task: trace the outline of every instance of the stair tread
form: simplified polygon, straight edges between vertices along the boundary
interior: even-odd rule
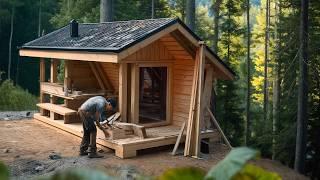
[[[70,115],[75,114],[78,112],[76,111],[66,107],[61,106],[63,105],[58,105],[50,103],[38,103],[37,106],[43,109],[44,109],[55,112],[55,113],[60,114],[65,116],[66,115]]]

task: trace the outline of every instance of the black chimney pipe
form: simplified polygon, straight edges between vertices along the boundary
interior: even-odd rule
[[[78,30],[78,22],[77,21],[73,19],[73,20],[70,21],[70,37],[79,37]]]

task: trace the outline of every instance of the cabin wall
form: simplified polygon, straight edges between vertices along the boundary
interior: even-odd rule
[[[100,89],[99,85],[88,63],[89,62],[81,61],[68,61],[68,67],[69,75],[72,81],[73,81],[73,85],[75,89],[84,90]]]
[[[187,121],[189,114],[190,105],[191,101],[191,94],[195,61],[191,59],[179,59],[172,56],[165,45],[160,41],[155,41],[155,42],[131,55],[124,59],[123,62],[130,63],[144,64],[147,63],[161,63],[170,64],[171,70],[171,80],[167,81],[172,83],[168,86],[171,88],[171,95],[170,99],[171,103],[171,107],[169,107],[171,112],[170,118],[173,125],[181,126],[184,121]]]
[[[194,69],[194,65],[195,61],[193,60],[184,60],[178,59],[174,61],[173,70],[173,95],[172,108],[173,108],[172,115],[172,119],[173,119],[172,123],[179,126],[183,124],[182,123],[188,120],[191,101],[191,95],[193,79]]]
[[[143,62],[141,61],[148,62],[160,62],[167,61],[165,62],[171,61],[171,63],[174,59],[173,57],[166,48],[165,45],[158,40],[159,41],[156,41],[138,51],[134,53],[122,60],[122,62],[132,63],[137,62]]]
[[[102,69],[104,70],[105,76],[108,79],[116,93],[119,92],[119,64],[111,63],[101,63]]]

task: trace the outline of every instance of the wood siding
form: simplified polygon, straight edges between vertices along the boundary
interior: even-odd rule
[[[172,123],[175,125],[181,126],[185,120],[186,121],[187,121],[189,114],[191,99],[192,81],[193,83],[194,60],[189,60],[177,59],[174,61],[173,70],[173,92],[172,109],[173,107],[172,115],[172,119],[173,119]]]
[[[84,90],[96,89],[100,89],[99,85],[94,75],[91,70],[89,65],[88,62],[80,61],[68,61],[69,65],[70,77],[73,82],[73,85],[75,89]]]
[[[119,64],[111,63],[101,63],[101,65],[104,71],[105,75],[111,84],[116,93],[120,92],[119,91]]]

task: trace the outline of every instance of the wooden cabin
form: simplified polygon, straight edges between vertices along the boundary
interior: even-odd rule
[[[106,139],[102,132],[98,131],[97,143],[101,145],[115,150],[116,156],[123,158],[136,156],[138,150],[168,145],[176,143],[178,136],[181,143],[187,140],[192,147],[194,135],[190,132],[195,128],[197,144],[202,138],[220,139],[220,134],[208,118],[208,112],[204,109],[210,104],[212,85],[218,79],[230,80],[234,79],[234,74],[215,53],[210,50],[197,35],[193,32],[180,20],[176,18],[165,18],[161,19],[136,20],[100,23],[78,23],[73,20],[68,25],[23,45],[19,50],[20,56],[40,58],[40,101],[38,105],[40,113],[34,115],[34,118],[43,122],[64,130],[82,138],[82,125],[76,111],[84,101],[93,96],[113,97],[117,99],[118,105],[118,110],[121,114],[120,122],[135,124],[131,134],[115,133],[111,139]],[[187,131],[182,130],[186,125]]]

